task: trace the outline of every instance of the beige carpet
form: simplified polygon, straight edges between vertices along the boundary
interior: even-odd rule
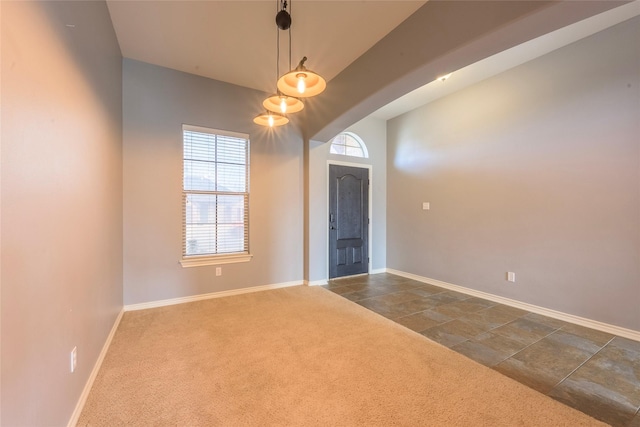
[[[134,312],[125,313],[78,423],[82,426],[150,425],[157,426],[544,426],[604,426],[600,422],[561,404],[390,321],[321,288],[300,286]]]

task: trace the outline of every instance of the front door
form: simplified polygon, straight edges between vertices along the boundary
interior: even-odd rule
[[[368,169],[336,165],[330,165],[329,170],[329,279],[334,278],[364,273],[368,273],[368,206],[369,182]]]

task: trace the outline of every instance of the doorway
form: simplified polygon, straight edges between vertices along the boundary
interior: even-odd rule
[[[359,274],[369,273],[369,169],[335,164],[329,164],[329,254],[329,279]]]

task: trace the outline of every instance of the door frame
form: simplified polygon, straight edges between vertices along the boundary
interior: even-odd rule
[[[367,274],[371,274],[373,261],[372,243],[373,241],[372,233],[373,215],[373,194],[372,190],[373,186],[373,165],[361,163],[349,162],[334,160],[327,160],[325,184],[326,186],[326,206],[324,218],[325,230],[325,253],[326,257],[325,270],[327,281],[329,280],[329,249],[330,245],[329,240],[329,230],[328,226],[329,222],[329,210],[330,202],[329,185],[330,165],[344,166],[364,169],[368,169],[369,184],[368,187],[368,216],[369,220],[368,227],[368,259]]]

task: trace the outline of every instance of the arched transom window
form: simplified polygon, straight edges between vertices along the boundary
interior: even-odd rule
[[[342,132],[331,140],[330,154],[334,154],[364,158],[368,158],[368,152],[365,144],[359,136],[351,132]]]

